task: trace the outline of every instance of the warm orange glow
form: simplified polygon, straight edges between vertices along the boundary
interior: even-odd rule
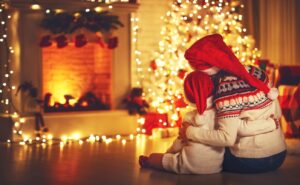
[[[83,101],[81,105],[85,107],[89,105],[88,104],[85,100],[84,103]]]
[[[51,106],[56,102],[63,104],[66,102],[64,95],[70,95],[74,97],[74,99],[70,99],[69,103],[72,105],[83,95],[88,92],[91,92],[102,100],[104,96],[106,103],[110,104],[111,84],[111,69],[112,51],[106,48],[102,48],[98,43],[89,43],[81,48],[76,48],[72,43],[64,48],[57,48],[55,44],[50,47],[44,48],[42,49],[43,65],[43,94],[48,93],[52,93],[51,102]]]

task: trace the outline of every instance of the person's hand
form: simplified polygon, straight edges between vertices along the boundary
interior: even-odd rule
[[[179,136],[182,140],[184,142],[188,141],[188,139],[186,135],[186,131],[187,129],[190,125],[189,124],[185,124],[183,123],[179,131]]]
[[[280,122],[278,118],[277,118],[272,114],[270,117],[274,120],[276,127],[276,129],[278,129],[280,125]]]

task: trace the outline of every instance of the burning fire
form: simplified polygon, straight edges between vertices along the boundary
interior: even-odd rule
[[[58,48],[54,46],[47,47],[42,49],[43,65],[43,94],[50,93],[52,95],[49,101],[49,105],[52,106],[59,104],[66,104],[73,106],[79,101],[82,107],[88,107],[88,102],[84,100],[80,101],[80,97],[89,92],[95,96],[94,99],[96,98],[100,99],[104,96],[110,96],[111,92],[111,75],[112,51],[106,48],[101,47],[98,43],[89,43],[80,49],[72,45],[62,48]],[[105,102],[103,103],[110,104],[110,102]]]

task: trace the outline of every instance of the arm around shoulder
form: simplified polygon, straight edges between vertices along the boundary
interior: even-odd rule
[[[238,130],[238,135],[243,137],[248,136],[252,136],[261,134],[273,131],[274,130],[277,128],[275,121],[271,118],[267,118],[267,119],[254,120],[252,121],[246,120],[242,120],[242,121]]]
[[[237,136],[238,129],[240,124],[241,120],[237,118],[230,118],[228,119],[220,119],[218,122],[219,128],[215,130],[208,130],[197,127],[189,126],[186,131],[186,135],[188,139],[193,141],[202,143],[214,146],[233,146],[235,143]]]

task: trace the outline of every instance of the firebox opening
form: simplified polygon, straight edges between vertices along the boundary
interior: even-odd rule
[[[83,47],[78,48],[71,44],[63,48],[58,48],[54,45],[42,49],[42,74],[43,78],[42,83],[42,92],[44,96],[44,112],[51,112],[81,111],[92,110],[106,110],[111,108],[112,80],[112,50],[102,46],[97,43],[89,43]]]

